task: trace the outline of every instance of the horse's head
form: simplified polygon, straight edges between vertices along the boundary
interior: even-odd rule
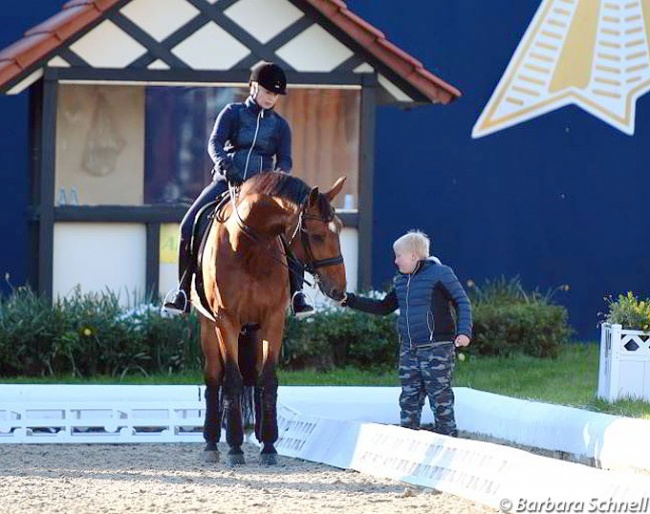
[[[341,254],[340,243],[340,235],[342,228],[342,224],[331,205],[332,200],[339,194],[345,181],[345,177],[340,177],[330,190],[321,194],[317,186],[312,189],[301,211],[297,229],[300,239],[291,246],[295,254],[306,266],[308,271],[314,275],[322,292],[334,300],[342,299],[346,290],[346,281],[345,268]]]

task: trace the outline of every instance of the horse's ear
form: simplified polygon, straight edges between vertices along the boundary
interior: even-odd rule
[[[320,193],[319,190],[318,186],[316,186],[311,189],[309,197],[308,204],[310,207],[316,205],[318,201]]]
[[[335,183],[331,189],[325,193],[324,194],[327,198],[329,202],[333,202],[332,201],[340,192],[343,186],[346,179],[346,177],[340,177]]]

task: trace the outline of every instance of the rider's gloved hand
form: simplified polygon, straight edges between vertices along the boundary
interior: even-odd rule
[[[226,179],[230,184],[234,186],[238,186],[242,184],[243,180],[241,176],[237,170],[233,167],[227,170],[226,169],[225,175]]]
[[[243,180],[240,174],[232,163],[222,163],[221,167],[224,176],[229,183],[234,186],[238,186],[242,184]]]

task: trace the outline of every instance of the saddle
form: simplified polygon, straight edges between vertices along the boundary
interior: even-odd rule
[[[227,190],[216,198],[215,200],[208,203],[199,211],[194,220],[192,231],[192,236],[190,246],[191,263],[194,270],[194,286],[200,301],[200,306],[194,306],[203,314],[212,319],[211,309],[208,303],[205,292],[202,268],[203,256],[209,232],[216,219],[220,222],[226,221],[223,217],[224,210],[230,199],[230,192]]]

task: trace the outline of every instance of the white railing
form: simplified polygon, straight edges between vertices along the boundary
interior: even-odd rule
[[[624,512],[618,507],[643,502],[643,512],[650,504],[650,482],[645,475],[602,470],[536,455],[517,449],[478,441],[442,436],[426,431],[414,431],[389,424],[397,421],[399,388],[325,387],[280,387],[278,408],[279,438],[276,446],[280,454],[399,480],[448,492],[508,511],[523,512],[521,506],[544,503],[548,512],[548,502],[582,502],[582,512]],[[203,388],[199,386],[90,386],[68,385],[0,385],[0,443],[83,443],[202,442],[203,406]],[[507,398],[459,387],[457,395],[459,429],[491,434],[506,440],[522,438],[523,444],[539,441],[538,447],[580,448],[571,437],[579,435],[589,447],[588,451],[600,461],[647,470],[650,454],[645,443],[650,435],[650,421],[629,420],[630,424],[616,428],[624,419],[582,411],[587,418],[567,417],[567,413],[579,410]],[[594,502],[605,505],[609,510],[589,510]],[[500,418],[498,424],[490,425],[492,418]],[[539,426],[539,430],[530,430],[527,424]]]
[[[599,369],[598,396],[609,401],[613,401],[624,398],[642,399],[650,402],[650,333],[636,330],[624,330],[621,325],[604,323],[601,327],[600,362]]]
[[[204,413],[203,388],[196,386],[107,386],[47,385],[2,385],[0,401],[0,443],[123,443],[146,442],[201,442]]]

